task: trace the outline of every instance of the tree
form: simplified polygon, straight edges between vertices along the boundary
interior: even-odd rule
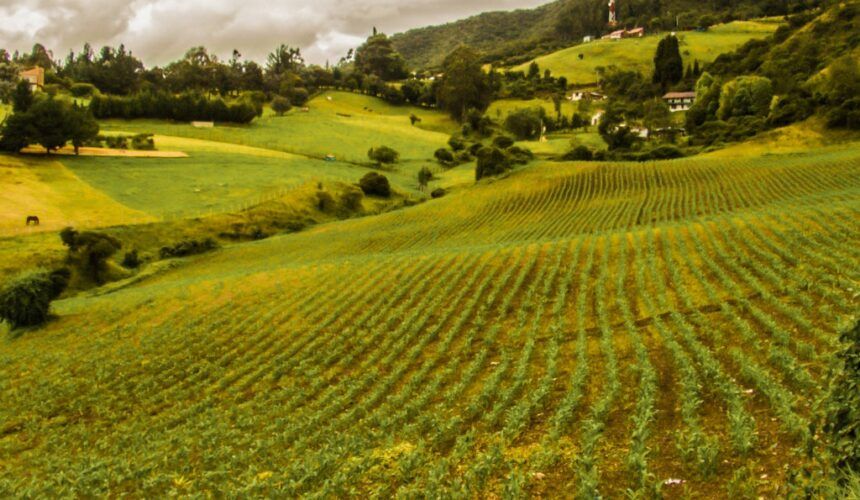
[[[855,58],[850,55],[845,55],[835,60],[830,66],[827,71],[827,76],[824,87],[828,102],[832,104],[839,104],[843,102],[860,96],[860,66]]]
[[[100,128],[91,111],[87,108],[81,107],[74,105],[68,114],[67,119],[67,129],[69,138],[74,148],[75,154],[78,155],[81,146],[98,136]]]
[[[830,386],[825,403],[825,415],[823,429],[828,440],[829,450],[834,467],[841,476],[837,480],[845,483],[852,473],[856,474],[860,467],[860,322],[842,334],[841,340],[844,347],[834,356],[838,362],[830,381]]]
[[[0,291],[0,319],[10,324],[13,328],[34,326],[44,323],[49,318],[50,303],[61,295],[69,283],[70,273],[67,269],[61,269],[51,272],[37,272],[20,277],[7,285]]]
[[[121,249],[122,245],[117,239],[107,234],[89,231],[79,232],[68,226],[60,232],[61,241],[69,250],[69,261],[76,263],[80,270],[91,278],[95,283],[100,285],[104,283],[108,259]]]
[[[749,115],[766,117],[769,112],[774,93],[773,86],[768,78],[756,76],[742,76],[728,82],[722,86],[719,99],[719,107],[717,111],[717,117],[722,120],[727,120],[732,117],[748,116]]]
[[[27,113],[33,132],[32,141],[42,145],[48,153],[65,145],[71,138],[70,129],[71,114],[69,105],[52,97],[37,101]]]
[[[537,108],[518,109],[508,114],[505,120],[504,125],[505,129],[511,133],[519,140],[531,140],[539,138],[542,131],[542,127],[545,117],[545,110],[541,107]]]
[[[654,57],[654,67],[653,82],[661,85],[664,90],[670,86],[679,82],[683,79],[684,73],[683,61],[680,53],[679,44],[677,37],[670,35],[659,41],[656,53]]]
[[[437,102],[457,120],[462,121],[466,116],[469,109],[476,109],[482,112],[487,108],[492,98],[491,91],[487,75],[483,72],[482,65],[478,54],[468,47],[462,46],[453,51],[446,59],[443,65],[444,76],[437,92]]]
[[[25,112],[29,110],[35,100],[29,84],[26,80],[22,80],[17,83],[12,99],[14,112]]]
[[[649,131],[649,139],[654,130],[668,127],[672,124],[671,112],[667,104],[661,98],[654,98],[642,104],[643,108],[642,112],[644,125]]]
[[[360,188],[366,195],[386,198],[390,197],[391,193],[390,183],[385,176],[376,172],[370,172],[362,177],[359,183]]]
[[[16,153],[30,144],[31,139],[35,133],[33,129],[29,115],[26,113],[14,113],[6,118],[0,131],[0,150],[7,152]]]
[[[636,141],[636,135],[632,133],[627,123],[627,116],[630,110],[622,103],[618,103],[610,101],[610,102],[600,120],[598,130],[601,136],[608,146],[608,150],[623,149],[627,149]]]
[[[385,34],[374,33],[355,52],[355,65],[358,70],[369,75],[376,75],[384,81],[390,81],[405,78],[408,74],[404,59],[394,47],[390,39]]]
[[[427,185],[435,178],[432,172],[427,166],[421,168],[421,169],[418,173],[418,178],[419,186],[422,190],[426,189]]]
[[[476,181],[484,178],[501,174],[510,169],[510,163],[507,156],[500,149],[493,147],[484,147],[477,151]]]
[[[267,64],[267,71],[274,75],[281,75],[288,72],[297,72],[300,68],[304,66],[304,60],[299,49],[282,44],[268,55]]]
[[[533,61],[529,66],[527,77],[530,80],[534,80],[540,78],[540,68],[537,62]]]
[[[398,152],[387,146],[378,146],[380,147],[370,149],[368,153],[368,157],[379,165],[396,163],[400,156]]]
[[[282,116],[288,112],[292,109],[292,105],[288,99],[280,96],[276,96],[272,101],[271,105],[272,109],[278,116]]]

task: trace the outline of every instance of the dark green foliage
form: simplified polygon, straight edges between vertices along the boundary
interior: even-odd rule
[[[463,140],[453,136],[449,139],[448,144],[451,148],[455,152],[463,150],[466,148],[466,144]]]
[[[121,263],[122,266],[128,269],[136,269],[140,267],[141,263],[138,251],[135,249],[128,252],[126,252]]]
[[[653,82],[660,85],[665,89],[681,81],[683,77],[684,68],[677,37],[670,35],[664,38],[659,42],[656,53],[654,57],[654,65]]]
[[[7,152],[17,153],[22,149],[30,144],[30,140],[35,134],[31,121],[26,113],[15,113],[6,118],[0,131],[0,150]]]
[[[593,159],[594,155],[593,151],[585,145],[579,145],[564,155],[562,159],[566,161],[590,161]]]
[[[79,107],[75,104],[67,113],[65,127],[76,154],[79,154],[79,148],[92,141],[99,135],[99,125],[88,108]],[[150,141],[152,140],[150,134]]]
[[[81,98],[85,97],[89,97],[95,94],[97,90],[95,86],[91,84],[85,83],[76,83],[72,85],[69,90],[72,96]]]
[[[514,145],[514,140],[507,136],[501,135],[494,138],[493,143],[494,146],[501,149],[507,149]]]
[[[375,33],[355,51],[355,65],[358,70],[369,75],[375,75],[385,81],[389,81],[401,79],[407,76],[406,66],[402,57],[393,46],[391,41],[385,34]]]
[[[92,231],[79,232],[68,226],[60,232],[61,241],[69,250],[68,261],[76,265],[79,270],[97,284],[103,284],[106,278],[105,274],[107,270],[107,260],[115,254],[122,246],[119,240],[109,235]]]
[[[359,186],[364,193],[369,196],[377,196],[385,198],[390,197],[391,193],[390,183],[385,176],[376,172],[369,172],[359,180]]]
[[[420,188],[426,188],[430,181],[434,180],[434,175],[430,169],[426,167],[422,167],[418,174],[418,180]]]
[[[446,190],[443,188],[435,188],[431,193],[431,198],[436,199],[443,197],[447,194]]]
[[[443,66],[444,76],[438,88],[436,95],[437,102],[456,119],[461,121],[465,119],[468,111],[474,109],[483,112],[489,105],[492,95],[490,84],[487,76],[484,72],[478,54],[469,48],[462,46],[452,52],[446,59]]]
[[[34,102],[34,97],[30,88],[30,84],[24,80],[20,80],[16,86],[12,97],[13,109],[14,112],[19,113],[28,111]]]
[[[476,180],[480,180],[484,178],[501,174],[510,169],[510,164],[508,156],[500,149],[492,147],[483,147],[477,152]]]
[[[842,103],[841,105],[832,108],[827,114],[827,126],[833,128],[844,128],[854,130],[860,130],[860,97],[856,97]]]
[[[780,98],[768,116],[767,123],[770,126],[785,126],[806,119],[814,113],[814,106],[810,96],[802,94],[799,90],[798,92]]]
[[[363,192],[359,189],[350,187],[342,194],[341,201],[342,206],[349,212],[357,212],[361,211],[362,207]]]
[[[504,151],[507,157],[510,164],[515,164],[524,165],[528,163],[534,159],[534,155],[529,149],[523,148],[517,146],[513,146]]]
[[[112,96],[96,96],[91,100],[90,108],[97,119],[117,118],[122,119],[136,119],[140,118],[161,119],[180,121],[209,121],[233,123],[250,123],[257,115],[257,109],[253,104],[244,100],[228,104],[220,98],[211,99],[201,95],[189,93],[176,95],[164,92],[153,93],[145,92],[126,97]]]
[[[0,290],[0,319],[10,324],[13,328],[34,326],[44,323],[49,317],[50,303],[61,295],[69,283],[70,275],[68,269],[60,269],[50,273],[40,272],[23,276],[13,281]]]
[[[742,76],[727,83],[721,88],[717,117],[723,120],[727,120],[732,117],[738,117],[751,115],[765,117],[769,112],[774,93],[771,81],[767,78],[755,76]]]
[[[860,321],[843,333],[841,337],[843,349],[835,355],[839,365],[830,380],[830,389],[825,405],[826,413],[823,430],[827,437],[833,466],[844,479],[850,474],[860,472]]]
[[[541,107],[536,108],[518,109],[508,114],[504,123],[505,130],[513,134],[519,140],[533,140],[540,137],[546,117],[546,111]]]
[[[600,120],[598,130],[602,138],[607,144],[610,151],[617,149],[629,149],[639,138],[632,132],[627,124],[627,117],[632,115],[632,110],[622,103],[614,102],[610,102]]]
[[[201,254],[217,249],[219,246],[215,240],[211,238],[201,240],[188,240],[182,241],[172,246],[165,246],[160,249],[159,254],[161,259],[184,257]]]
[[[272,101],[271,105],[272,109],[278,116],[282,116],[293,108],[288,98],[277,96]]]
[[[379,165],[396,163],[399,159],[400,156],[398,152],[391,148],[386,146],[380,146],[375,148],[371,148],[368,152],[368,157]]]
[[[132,149],[137,150],[155,150],[155,144],[153,134],[141,133],[142,134],[137,134],[131,137],[131,145]]]
[[[330,213],[334,211],[337,205],[334,198],[331,194],[326,191],[319,190],[316,194],[317,200],[316,204],[319,211],[326,213]]]
[[[450,166],[454,164],[455,160],[453,153],[449,150],[444,148],[439,148],[434,154],[434,156],[438,162],[442,165],[446,166]]]

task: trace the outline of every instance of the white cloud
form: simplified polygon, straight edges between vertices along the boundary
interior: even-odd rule
[[[78,50],[86,41],[95,46],[124,44],[149,65],[162,64],[178,58],[190,47],[202,45],[223,56],[228,56],[235,47],[248,58],[263,60],[268,52],[281,43],[300,47],[310,62],[336,61],[350,48],[358,45],[375,26],[388,33],[449,21],[486,11],[536,6],[549,0],[193,0],[2,0],[9,5],[0,6],[0,47],[28,51],[36,41],[53,50],[57,58],[71,49]]]

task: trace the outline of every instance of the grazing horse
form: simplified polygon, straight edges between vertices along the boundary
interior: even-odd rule
[[[40,225],[40,221],[38,217],[36,216],[28,216],[26,219],[26,225],[28,226],[32,223],[36,226]]]

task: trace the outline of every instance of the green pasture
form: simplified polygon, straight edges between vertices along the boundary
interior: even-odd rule
[[[391,106],[379,99],[361,95],[342,92],[326,92],[310,101],[307,113],[297,108],[281,118],[269,112],[248,126],[218,126],[212,129],[196,128],[190,125],[154,120],[121,121],[111,120],[101,123],[104,130],[120,130],[130,132],[144,132],[264,148],[321,159],[327,155],[333,155],[339,160],[355,163],[368,163],[367,152],[371,147],[386,145],[398,151],[403,160],[431,160],[435,150],[445,145],[450,135],[457,127],[453,121],[439,111],[407,106]],[[417,115],[422,121],[412,127],[409,117],[411,113]]]
[[[665,32],[640,38],[617,40],[597,40],[591,43],[578,45],[540,57],[535,60],[542,70],[550,69],[555,77],[565,76],[572,84],[582,84],[593,83],[598,80],[597,68],[613,65],[623,69],[639,71],[646,74],[652,71],[653,57],[660,39],[664,38]],[[713,27],[706,32],[693,32],[687,31],[677,33],[680,43],[680,48],[685,64],[692,64],[696,59],[701,63],[711,62],[719,55],[733,50],[750,40],[765,38],[778,28],[780,22],[773,20],[761,20],[759,21],[738,21]],[[528,69],[530,62],[512,69],[524,71]],[[581,60],[579,54],[584,55]]]

